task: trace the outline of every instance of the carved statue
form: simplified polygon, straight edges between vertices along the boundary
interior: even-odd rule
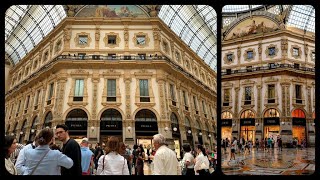
[[[98,41],[100,40],[100,31],[98,29],[95,33],[95,40]]]
[[[67,5],[68,9],[67,14],[68,17],[74,17],[75,13],[75,9],[77,8],[77,5]]]
[[[249,26],[249,31],[247,32],[248,36],[250,34],[255,34],[256,32],[257,27],[255,23],[255,19],[254,21],[253,19],[251,25],[247,26],[248,28]]]
[[[70,40],[71,38],[71,33],[69,29],[64,29],[64,36],[65,40]]]
[[[125,30],[124,33],[124,40],[127,41],[129,40],[129,35],[128,30]]]

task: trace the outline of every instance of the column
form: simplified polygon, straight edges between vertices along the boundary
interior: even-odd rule
[[[256,120],[255,118],[256,123],[259,123],[255,126],[256,130],[255,133],[255,137],[256,139],[257,137],[259,141],[264,137],[263,136],[262,132],[263,126],[262,118],[263,118],[261,114],[261,99],[262,87],[261,85],[257,85],[257,107]],[[255,143],[255,138],[254,140]]]
[[[235,137],[237,137],[238,140],[238,136],[240,132],[240,124],[238,116],[238,112],[239,100],[239,93],[240,89],[239,87],[235,87],[235,99],[234,114],[232,124],[232,138]]]
[[[286,143],[289,143],[292,139],[292,124],[291,120],[292,120],[290,112],[290,91],[289,86],[290,88],[290,83],[284,81],[280,83],[282,92],[281,100],[282,102],[282,115],[280,119],[280,135],[282,139],[285,148]]]
[[[91,111],[92,115],[91,114],[91,119],[88,120],[87,132],[89,140],[93,143],[99,142],[100,138],[100,121],[98,116],[97,118],[97,114],[98,96],[98,85],[100,80],[99,73],[98,71],[94,71],[91,80],[93,85],[92,90],[93,94],[92,99],[92,107]]]
[[[131,115],[131,105],[130,94],[131,90],[130,89],[131,81],[132,81],[130,72],[126,72],[124,73],[125,91],[125,116],[123,121],[125,121],[125,123],[123,123],[124,141],[126,144],[133,145],[135,144],[135,123],[133,118]]]

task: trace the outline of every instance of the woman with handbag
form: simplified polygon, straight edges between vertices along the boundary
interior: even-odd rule
[[[25,151],[25,159],[23,163],[20,170],[23,175],[61,175],[60,168],[61,166],[70,169],[73,165],[73,160],[58,150],[51,150],[49,146],[54,139],[53,130],[48,128],[46,128],[41,130],[36,141],[37,144],[40,144],[34,149],[30,148]]]
[[[129,175],[129,171],[127,163],[127,161],[124,157],[120,155],[119,150],[120,146],[118,137],[112,136],[108,139],[105,150],[106,154],[101,156],[98,161],[97,175]]]

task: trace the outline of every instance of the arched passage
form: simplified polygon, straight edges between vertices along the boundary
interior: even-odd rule
[[[27,125],[27,120],[26,118],[23,122],[23,123],[21,127],[20,135],[19,140],[20,143],[23,143],[25,136]]]
[[[177,153],[177,158],[180,158],[181,157],[180,150],[181,145],[180,140],[181,139],[179,123],[177,115],[173,112],[172,112],[170,117],[171,123],[172,133],[172,137],[174,141],[175,152]]]
[[[277,109],[273,108],[271,108],[266,110],[263,117],[264,127],[264,138],[272,138],[276,141],[278,136],[280,135],[280,118],[279,120],[280,115]]]
[[[46,114],[44,123],[42,129],[46,127],[47,127],[51,128],[52,124],[52,118],[53,120],[52,112],[50,111]]]
[[[247,141],[251,141],[255,140],[255,114],[251,109],[250,111],[249,109],[242,112],[240,118],[240,138],[244,138]]]
[[[294,109],[296,110],[292,111],[292,131],[293,139],[296,139],[298,142],[298,144],[302,144],[300,143],[304,140],[306,140],[306,117],[304,111],[300,109]]]
[[[192,132],[191,129],[190,121],[188,117],[185,117],[185,128],[187,139],[187,144],[188,142],[190,146],[193,147],[194,147],[193,138]]]
[[[100,137],[101,141],[107,141],[108,136],[115,136],[119,137],[119,140],[122,140],[122,116],[120,112],[118,110],[114,109],[107,109],[101,114],[100,121]]]
[[[147,109],[142,109],[138,111],[135,116],[135,130],[137,142],[137,144],[142,144],[146,153],[147,149],[148,148],[152,148],[153,144],[152,140],[153,136],[154,135],[158,133],[157,117],[156,116],[151,110]]]
[[[30,130],[29,139],[31,141],[33,141],[37,133],[37,127],[36,127],[39,122],[39,117],[37,116],[35,116],[32,122],[32,125]]]
[[[224,139],[228,138],[228,140],[231,140],[232,136],[232,119],[233,117],[231,112],[227,111],[226,111],[221,114],[221,135],[222,139]]]
[[[87,137],[88,116],[86,112],[84,110],[80,109],[73,109],[67,114],[65,124],[68,126],[69,130],[69,135],[73,137],[75,139],[79,139],[85,137]]]

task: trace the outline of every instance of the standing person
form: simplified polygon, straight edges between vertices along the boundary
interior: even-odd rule
[[[96,170],[98,166],[98,161],[101,156],[105,154],[104,153],[102,147],[101,148],[100,143],[96,143],[94,154],[94,158],[95,168]]]
[[[142,146],[138,146],[136,153],[136,164],[135,162],[136,166],[135,164],[136,172],[135,170],[136,174],[137,175],[144,175],[144,164],[145,154],[143,150]]]
[[[128,164],[127,166],[127,161],[124,157],[119,154],[120,145],[119,144],[119,140],[116,136],[112,136],[108,139],[107,144],[105,149],[106,155],[101,156],[98,161],[97,175],[129,175]]]
[[[91,175],[90,168],[93,164],[93,156],[94,156],[93,152],[89,149],[88,144],[89,144],[88,139],[89,138],[83,138],[80,145],[81,147],[81,163],[82,171],[82,175]]]
[[[16,143],[16,147],[14,152],[12,154],[11,152],[10,158],[13,164],[16,164],[16,161],[20,152],[24,147],[24,145],[20,143]]]
[[[5,158],[5,168],[4,175],[18,175],[17,169],[15,167],[13,163],[10,158],[10,155],[15,151],[17,144],[16,146],[17,141],[15,137],[15,136],[14,136],[9,135],[5,136],[4,146]]]
[[[209,161],[206,153],[205,150],[202,145],[198,144],[196,150],[197,154],[198,154],[195,160],[195,162],[194,171],[200,175],[210,175],[209,168],[210,163]]]
[[[257,137],[255,141],[255,146],[258,153],[259,145],[259,141]]]
[[[64,154],[58,150],[50,150],[49,146],[53,141],[54,137],[53,130],[48,128],[44,128],[39,132],[38,137],[36,141],[38,145],[35,149],[29,148],[24,153],[25,158],[24,159],[23,165],[20,170],[23,175],[61,175],[60,167],[68,168],[72,168],[73,163],[72,159],[68,157]]]
[[[72,159],[73,161],[73,166],[69,169],[67,169],[63,167],[61,169],[61,175],[76,175],[80,176],[82,175],[81,160],[81,153],[80,146],[74,139],[70,138],[69,133],[69,128],[64,124],[58,124],[56,127],[56,135],[59,140],[63,142],[62,153],[66,155]]]
[[[174,151],[170,149],[166,146],[165,137],[161,134],[157,134],[153,136],[153,140],[154,146],[156,150],[156,154],[155,154],[153,162],[154,164],[154,170],[153,174],[156,175],[181,175],[179,164]]]
[[[230,161],[232,160],[232,156],[235,161],[235,154],[237,146],[237,141],[236,137],[233,137],[233,141],[231,145],[231,146],[230,150],[231,149],[230,158],[229,162]]]
[[[129,175],[131,175],[131,162],[132,158],[131,160],[131,155],[129,151],[127,151],[126,144],[125,146],[124,142],[120,142],[119,145],[119,154],[124,157],[127,161],[127,165],[129,170]]]
[[[191,148],[189,144],[185,144],[184,146],[183,144],[183,149],[185,153],[183,158],[182,161],[183,163],[186,167],[186,174],[184,175],[190,176],[195,175],[194,168],[194,157],[191,153]]]
[[[34,141],[31,143],[25,146],[19,153],[18,157],[16,161],[15,167],[17,168],[19,176],[20,174],[21,176],[23,172],[22,170],[25,163],[25,151],[28,149],[35,149],[38,145],[38,137],[36,134]]]
[[[132,169],[133,168],[131,172],[132,172],[133,175],[137,175],[136,171],[137,173],[136,164],[137,156],[138,152],[137,151],[138,145],[134,144],[136,145],[133,145],[133,150],[131,155],[132,159],[132,167],[133,165]]]
[[[278,142],[279,151],[282,151],[282,139],[280,138],[279,137]]]

